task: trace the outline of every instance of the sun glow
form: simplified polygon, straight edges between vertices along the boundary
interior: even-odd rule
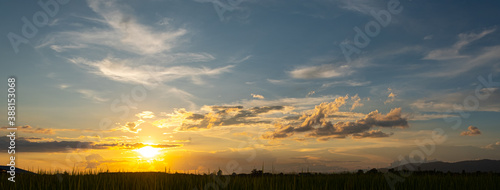
[[[143,147],[139,149],[133,150],[137,152],[142,156],[146,158],[152,158],[159,154],[160,152],[160,148],[154,148],[150,146],[147,146]]]

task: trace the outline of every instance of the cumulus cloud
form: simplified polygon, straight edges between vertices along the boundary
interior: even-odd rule
[[[302,115],[295,123],[287,124],[275,123],[275,131],[269,132],[261,136],[266,139],[276,139],[289,137],[296,133],[309,132],[306,136],[325,140],[331,138],[344,138],[351,135],[355,138],[374,137],[387,137],[393,134],[387,134],[380,131],[370,131],[371,128],[378,127],[390,128],[399,127],[404,128],[409,127],[408,124],[407,119],[401,116],[401,108],[395,108],[385,115],[378,112],[378,110],[371,112],[364,117],[353,122],[349,121],[341,121],[334,123],[327,118],[332,115],[333,115],[339,111],[339,108],[345,104],[349,97],[347,95],[344,97],[339,97],[332,102],[326,103],[326,102],[316,106],[315,109]]]
[[[140,126],[139,125],[145,122],[141,120],[140,120],[136,122],[128,122],[123,126],[121,127],[122,131],[130,132],[135,133],[137,133],[142,130],[142,129],[138,127]]]
[[[254,98],[259,99],[264,99],[264,96],[257,94],[253,94],[252,92],[251,96]]]
[[[481,132],[477,127],[473,126],[469,126],[467,131],[460,132],[462,133],[459,135],[464,136],[471,136],[480,135],[481,133]]]
[[[353,102],[353,103],[350,110],[352,111],[353,110],[357,107],[361,107],[365,105],[359,101],[361,101],[361,99],[358,95],[357,93],[356,95],[351,97],[351,99]]]

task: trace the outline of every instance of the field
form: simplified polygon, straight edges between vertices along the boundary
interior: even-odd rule
[[[246,190],[301,189],[313,190],[334,189],[391,189],[383,173],[367,174],[356,174],[352,173],[332,174],[313,174],[299,175],[295,174],[267,175],[235,175],[229,176],[182,174],[173,174],[148,172],[149,173],[98,173],[76,174],[60,174],[56,175],[52,174],[17,174],[15,183],[7,181],[7,174],[1,174],[1,178],[6,180],[0,180],[0,189],[41,190],[92,190],[101,189],[112,190],[135,189],[147,190],[150,189],[169,189],[178,190],[187,189],[191,190],[214,189]],[[404,181],[396,184],[394,189],[468,189],[500,189],[500,174],[488,173],[454,174],[452,173],[414,173],[403,179]]]

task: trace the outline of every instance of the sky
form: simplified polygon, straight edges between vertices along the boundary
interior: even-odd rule
[[[157,171],[167,170],[194,173],[207,173],[220,169],[225,173],[240,173],[263,168],[265,172],[336,172],[385,167],[410,162],[444,161],[448,162],[482,159],[500,159],[500,89],[500,14],[498,1],[326,0],[301,1],[297,0],[108,0],[42,0],[34,2],[2,1],[0,51],[2,60],[0,73],[6,84],[8,77],[16,77],[16,166],[26,169],[64,170]],[[1,109],[0,158],[5,165],[9,160],[7,109]],[[0,85],[0,99],[7,100],[7,85]]]

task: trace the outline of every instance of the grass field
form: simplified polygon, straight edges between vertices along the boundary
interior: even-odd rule
[[[167,189],[178,190],[187,189],[191,190],[196,189],[200,190],[205,189],[255,190],[294,189],[320,190],[327,189],[391,189],[382,173],[372,174],[352,174],[348,173],[340,174],[328,174],[294,175],[290,174],[280,175],[241,175],[229,176],[182,174],[155,173],[151,172],[149,173],[109,173],[65,174],[54,175],[54,174],[17,174],[15,183],[7,181],[7,174],[1,174],[0,189],[41,190],[94,190],[98,189],[113,190],[135,189],[139,190],[158,189]],[[395,189],[472,189],[487,189],[489,190],[500,189],[500,174],[486,173],[474,174],[421,174],[415,173],[407,177],[403,182],[395,184]]]

